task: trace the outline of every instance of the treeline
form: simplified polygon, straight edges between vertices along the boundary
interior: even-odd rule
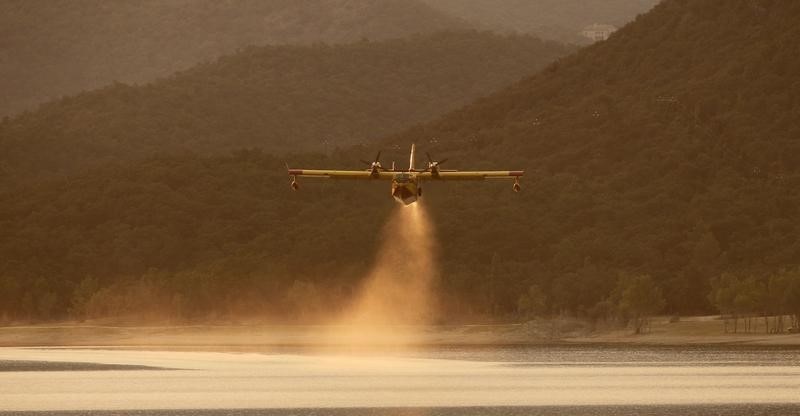
[[[242,0],[221,2],[212,0],[172,1],[145,0],[134,2],[119,0],[7,0],[0,3],[0,37],[4,53],[0,70],[0,91],[4,92],[0,106],[0,117],[24,110],[33,110],[38,104],[64,96],[102,87],[114,82],[145,83],[249,46],[273,44],[349,43],[363,39],[382,40],[440,31],[469,29],[467,24],[414,0]]]
[[[737,333],[740,329],[738,321],[742,321],[742,331],[747,332],[757,332],[758,320],[763,319],[763,331],[767,333],[781,333],[787,330],[798,332],[800,325],[800,268],[781,270],[765,278],[760,278],[752,276],[743,277],[728,273],[722,275],[712,281],[712,291],[708,297],[725,319],[724,331]]]
[[[624,325],[630,325],[636,334],[648,332],[651,317],[663,311],[665,304],[665,299],[660,288],[649,275],[634,275],[619,273],[616,284],[610,294],[605,294],[605,298],[597,303],[584,317],[596,322],[613,322]],[[528,287],[519,297],[517,303],[517,312],[521,318],[528,319],[545,316],[553,316],[553,311],[548,308],[548,296],[537,284]]]
[[[189,152],[204,154],[224,152],[240,148],[258,147],[270,152],[329,151],[338,146],[376,142],[379,138],[436,117],[530,74],[575,49],[527,36],[503,36],[477,32],[452,32],[381,42],[366,42],[336,46],[327,45],[254,47],[145,86],[114,85],[47,104],[39,110],[0,122],[0,172],[17,177],[54,172],[66,173],[96,165],[165,154]]]

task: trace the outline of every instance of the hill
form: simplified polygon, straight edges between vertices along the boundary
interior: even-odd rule
[[[517,207],[523,219],[506,216],[491,225],[457,231],[460,241],[491,241],[503,262],[526,265],[529,270],[506,283],[525,281],[545,291],[551,310],[601,315],[619,272],[650,274],[660,284],[670,313],[712,310],[707,297],[714,279],[724,272],[754,279],[765,288],[772,272],[798,266],[800,243],[796,236],[800,212],[800,141],[800,86],[795,75],[800,69],[800,30],[793,22],[800,18],[800,4],[791,1],[757,2],[700,2],[675,0],[663,2],[604,42],[592,45],[506,90],[393,139],[389,142],[436,136],[440,154],[463,161],[465,166],[483,163],[527,169],[527,186]],[[497,212],[492,199],[471,192],[468,204],[477,211]],[[447,253],[458,263],[480,247],[463,244]],[[465,205],[467,200],[454,195],[440,207]]]
[[[755,287],[774,291],[775,272],[786,268],[798,278],[800,201],[800,85],[795,74],[800,73],[800,3],[789,1],[706,2],[667,0],[603,42],[590,46],[499,92],[438,119],[384,139],[389,144],[417,142],[421,150],[452,159],[447,167],[527,169],[522,193],[514,195],[506,184],[427,184],[423,202],[433,217],[441,243],[443,319],[509,318],[537,314],[570,314],[598,319],[612,315],[625,276],[650,275],[671,314],[710,311],[709,291],[723,272],[752,280]],[[304,182],[302,192],[291,194],[279,159],[255,151],[222,157],[177,156],[102,168],[96,172],[2,191],[0,255],[5,260],[0,286],[6,317],[58,317],[72,310],[79,316],[88,308],[103,316],[159,307],[183,317],[188,309],[223,315],[241,310],[290,315],[301,310],[330,310],[332,293],[349,293],[374,250],[377,231],[393,204],[379,185]],[[295,155],[290,161],[303,166],[344,166],[366,155],[348,149],[329,156]],[[736,313],[790,313],[786,302],[797,304],[788,288],[774,300],[767,299]],[[401,160],[399,152],[387,152],[384,160]]]
[[[359,42],[347,45],[277,46],[253,47],[142,87],[117,84],[44,105],[38,110],[0,123],[0,167],[15,174],[63,171],[106,162],[134,159],[157,154],[191,152],[205,154],[246,147],[258,147],[273,152],[311,150],[320,151],[337,146],[368,143],[454,109],[532,73],[575,49],[527,36],[504,36],[475,32],[451,32],[378,42]]]
[[[34,317],[41,319],[84,315],[181,315],[205,317],[230,313],[246,315],[274,314],[285,319],[288,311],[317,310],[328,297],[314,287],[324,281],[340,288],[353,285],[366,268],[376,231],[393,204],[389,199],[377,198],[374,203],[351,206],[347,201],[357,200],[363,190],[358,186],[307,188],[301,193],[291,195],[282,161],[255,151],[241,151],[234,155],[206,158],[187,156],[165,157],[126,166],[106,167],[81,176],[37,183],[35,187],[0,189],[0,228],[0,251],[4,260],[0,277],[0,320]],[[300,285],[295,300],[286,295],[296,280],[312,282],[310,286]],[[336,220],[327,218],[325,204],[340,211]],[[328,236],[346,229],[333,247]],[[308,164],[330,163],[317,157],[305,159]],[[206,308],[204,313],[192,312],[198,307]]]
[[[450,15],[456,16],[477,26],[488,28],[501,32],[529,33],[541,38],[579,44],[588,44],[589,40],[580,35],[585,26],[595,23],[610,24],[620,28],[640,14],[644,13],[657,4],[659,0],[424,0],[429,5]]]
[[[251,45],[279,44],[340,43],[357,41],[363,38],[373,40],[397,38],[419,33],[466,29],[465,23],[413,0],[327,0],[321,1],[297,0],[240,0],[223,2],[211,0],[144,1],[104,0],[10,0],[0,3],[0,89],[5,97],[0,103],[0,117],[33,108],[40,103],[117,82],[144,83]]]

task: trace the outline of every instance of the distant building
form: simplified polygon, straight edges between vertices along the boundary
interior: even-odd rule
[[[617,30],[616,26],[611,25],[595,23],[584,28],[581,34],[585,37],[593,41],[602,41],[607,39],[611,34]]]

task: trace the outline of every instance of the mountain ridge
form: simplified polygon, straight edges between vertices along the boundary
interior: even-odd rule
[[[540,38],[585,45],[592,41],[580,34],[585,27],[595,23],[610,24],[621,28],[638,14],[648,12],[659,0],[608,0],[602,1],[556,0],[425,0],[430,6],[452,15],[457,16],[480,27],[487,27],[502,33],[511,32],[532,34]]]
[[[0,103],[0,116],[33,109],[40,103],[118,82],[129,83],[145,83],[251,45],[279,44],[348,43],[365,38],[376,40],[405,37],[417,33],[431,33],[444,30],[467,30],[469,25],[415,0],[298,0],[241,0],[222,2],[209,0],[143,1],[138,2],[87,0],[76,1],[54,0],[9,0],[0,4],[0,88],[6,98]]]
[[[360,42],[344,45],[280,46],[253,47],[179,73],[143,87],[117,84],[45,105],[38,110],[0,123],[0,162],[4,162],[7,171],[36,173],[36,169],[60,171],[90,163],[111,162],[173,152],[212,153],[246,147],[261,147],[270,152],[317,150],[368,142],[453,109],[533,72],[574,49],[528,36],[505,36],[475,32],[448,32],[380,42]]]

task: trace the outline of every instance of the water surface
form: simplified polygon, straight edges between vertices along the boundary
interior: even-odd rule
[[[502,346],[494,347],[439,347],[410,351],[312,350],[266,349],[260,352],[142,351],[133,350],[0,348],[0,362],[42,363],[41,371],[0,371],[0,411],[81,411],[124,411],[123,415],[158,409],[158,414],[250,414],[252,408],[263,414],[377,414],[511,414],[789,414],[800,410],[800,351],[790,348],[732,347]],[[52,371],[45,362],[94,363],[105,371],[82,367],[69,371]]]

